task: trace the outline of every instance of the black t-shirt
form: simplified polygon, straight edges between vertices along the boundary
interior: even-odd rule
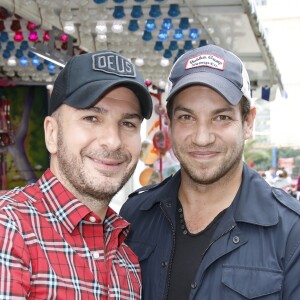
[[[176,226],[176,231],[175,250],[171,270],[171,274],[168,291],[168,300],[181,300],[188,299],[190,293],[191,287],[194,283],[195,274],[202,260],[204,252],[208,247],[214,232],[221,218],[225,212],[224,210],[202,231],[196,234],[189,233],[184,223],[183,211],[180,203],[178,199],[177,203]]]

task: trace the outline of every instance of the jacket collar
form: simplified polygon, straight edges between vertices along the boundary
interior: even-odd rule
[[[276,199],[272,192],[272,189],[266,181],[256,172],[248,167],[247,164],[244,164],[243,171],[243,178],[239,196],[233,201],[236,208],[234,211],[234,218],[236,222],[241,222],[250,223],[263,226],[269,226],[274,225],[279,221],[278,212],[275,205]],[[150,210],[156,203],[161,203],[167,206],[172,205],[176,205],[181,178],[180,170],[175,174],[166,179],[159,185],[148,189],[153,191],[150,196],[141,207],[141,210]]]
[[[243,172],[243,177],[240,197],[238,201],[236,210],[234,216],[236,222],[243,222],[255,224],[263,226],[271,226],[277,224],[279,219],[278,212],[276,208],[276,199],[272,191],[272,187],[255,171],[251,169],[248,165],[244,163]]]
[[[150,199],[146,200],[141,207],[141,210],[147,210],[151,209],[154,205],[158,203],[162,203],[168,206],[169,204],[173,204],[173,202],[176,206],[176,202],[178,197],[178,192],[181,180],[181,174],[180,170],[174,174],[170,176],[163,181],[158,185],[147,187],[149,188],[148,190],[146,186],[146,191],[143,189],[144,192],[150,191],[148,192],[152,191]]]

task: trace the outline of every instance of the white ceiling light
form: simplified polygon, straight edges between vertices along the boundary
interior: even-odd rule
[[[140,57],[136,58],[135,63],[136,66],[143,66],[144,64],[144,59],[142,58],[138,58]]]
[[[162,59],[161,57],[160,64],[162,67],[166,67],[169,66],[170,62],[169,60],[163,57]]]
[[[53,89],[53,85],[51,84],[47,84],[49,85],[46,85],[47,90],[52,91]]]
[[[64,32],[68,34],[73,34],[75,31],[75,26],[73,22],[72,21],[69,21],[65,22],[64,28]]]
[[[115,21],[112,26],[111,28],[112,32],[117,33],[122,33],[123,31],[123,25],[119,22],[117,22]]]
[[[162,89],[164,89],[166,86],[166,82],[164,80],[160,80],[158,86]]]
[[[106,42],[107,40],[107,35],[105,34],[97,34],[96,39],[98,42]]]
[[[107,27],[105,23],[106,22],[100,21],[98,21],[95,27],[95,30],[97,34],[102,34],[102,35],[106,33],[107,31]]]
[[[8,66],[16,66],[17,62],[16,61],[16,57],[14,56],[10,56],[7,62]]]

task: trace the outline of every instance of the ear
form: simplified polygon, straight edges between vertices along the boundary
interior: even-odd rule
[[[57,143],[58,129],[58,125],[56,119],[50,116],[47,116],[44,121],[44,125],[45,141],[46,146],[48,150],[51,154],[55,154],[57,151]]]
[[[250,139],[252,138],[254,123],[255,118],[256,114],[256,109],[255,107],[251,107],[251,108],[248,115],[247,116],[244,122],[245,128],[245,140]]]

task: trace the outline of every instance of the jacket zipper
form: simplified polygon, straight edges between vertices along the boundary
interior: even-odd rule
[[[160,207],[167,220],[168,220],[171,226],[173,238],[172,249],[169,264],[168,262],[167,279],[167,283],[165,287],[164,295],[163,299],[167,299],[168,289],[169,291],[171,273],[171,268],[173,260],[175,249],[175,235],[176,237],[175,229],[171,220],[164,210],[162,206],[162,203],[160,203]]]

